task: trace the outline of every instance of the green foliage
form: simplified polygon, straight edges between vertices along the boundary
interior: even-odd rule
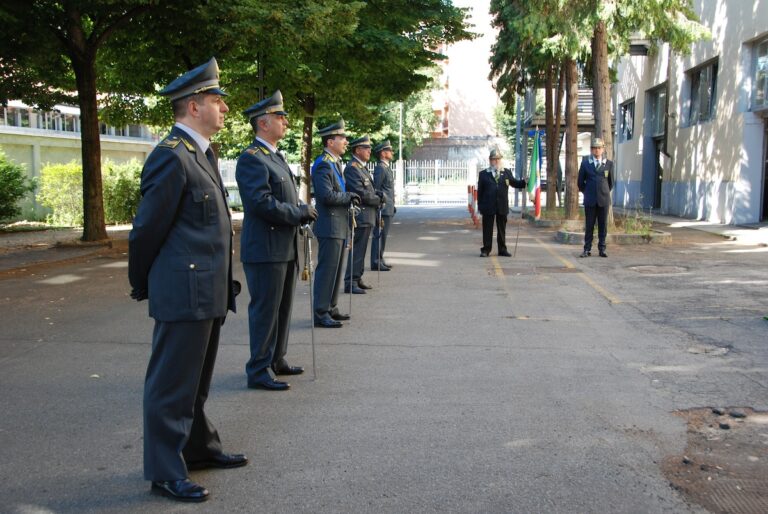
[[[4,220],[12,218],[16,216],[21,212],[18,203],[26,194],[34,190],[34,182],[27,178],[23,165],[19,165],[7,158],[5,154],[0,149],[0,220]]]
[[[83,222],[83,177],[81,164],[74,160],[66,164],[48,164],[41,169],[40,186],[37,196],[38,201],[44,206],[52,209],[52,214],[48,216],[49,223],[70,226],[81,226]]]
[[[140,191],[140,186],[142,167],[142,163],[135,159],[125,163],[119,164],[109,161],[104,162],[102,167],[105,222],[114,224],[131,222],[135,215],[141,198]]]

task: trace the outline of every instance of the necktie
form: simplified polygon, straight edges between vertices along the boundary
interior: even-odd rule
[[[224,190],[223,183],[219,170],[217,160],[211,148],[210,147],[206,150],[205,154],[215,173],[220,189]]]
[[[206,150],[205,154],[208,159],[208,160],[215,171],[218,172],[218,165],[217,160],[211,148],[210,147]]]

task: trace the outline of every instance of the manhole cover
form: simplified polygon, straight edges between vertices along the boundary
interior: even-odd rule
[[[682,273],[688,271],[688,268],[680,266],[662,265],[639,265],[637,266],[630,266],[629,269],[639,273],[646,274],[671,274]]]
[[[503,273],[506,275],[530,275],[534,274],[534,268],[502,268]]]

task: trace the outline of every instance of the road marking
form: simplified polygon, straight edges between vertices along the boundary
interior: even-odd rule
[[[620,299],[608,291],[598,284],[585,273],[581,272],[577,274],[597,292],[608,300],[610,304],[618,304],[623,303]],[[535,241],[542,246],[553,256],[563,264],[567,268],[576,268],[576,266],[569,260],[563,257],[550,248],[550,246],[542,241],[538,238],[534,237]]]

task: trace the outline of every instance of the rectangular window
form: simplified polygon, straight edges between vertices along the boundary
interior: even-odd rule
[[[690,100],[688,116],[688,125],[693,125],[711,120],[714,116],[715,112],[717,72],[718,68],[717,61],[713,61],[688,72],[691,87],[690,92]]]
[[[6,110],[8,110],[4,107],[0,107],[0,126],[3,126],[8,124],[7,120],[6,119]]]
[[[648,127],[646,128],[649,136],[654,137],[662,136],[665,132],[666,100],[666,86],[665,84],[648,92]]]
[[[751,105],[752,110],[768,109],[768,37],[762,41],[757,43],[754,47],[754,61],[753,82],[754,86]]]
[[[634,127],[634,121],[635,101],[634,98],[620,105],[620,111],[621,115],[620,122],[620,131],[619,138],[620,142],[630,141],[633,137]]]

